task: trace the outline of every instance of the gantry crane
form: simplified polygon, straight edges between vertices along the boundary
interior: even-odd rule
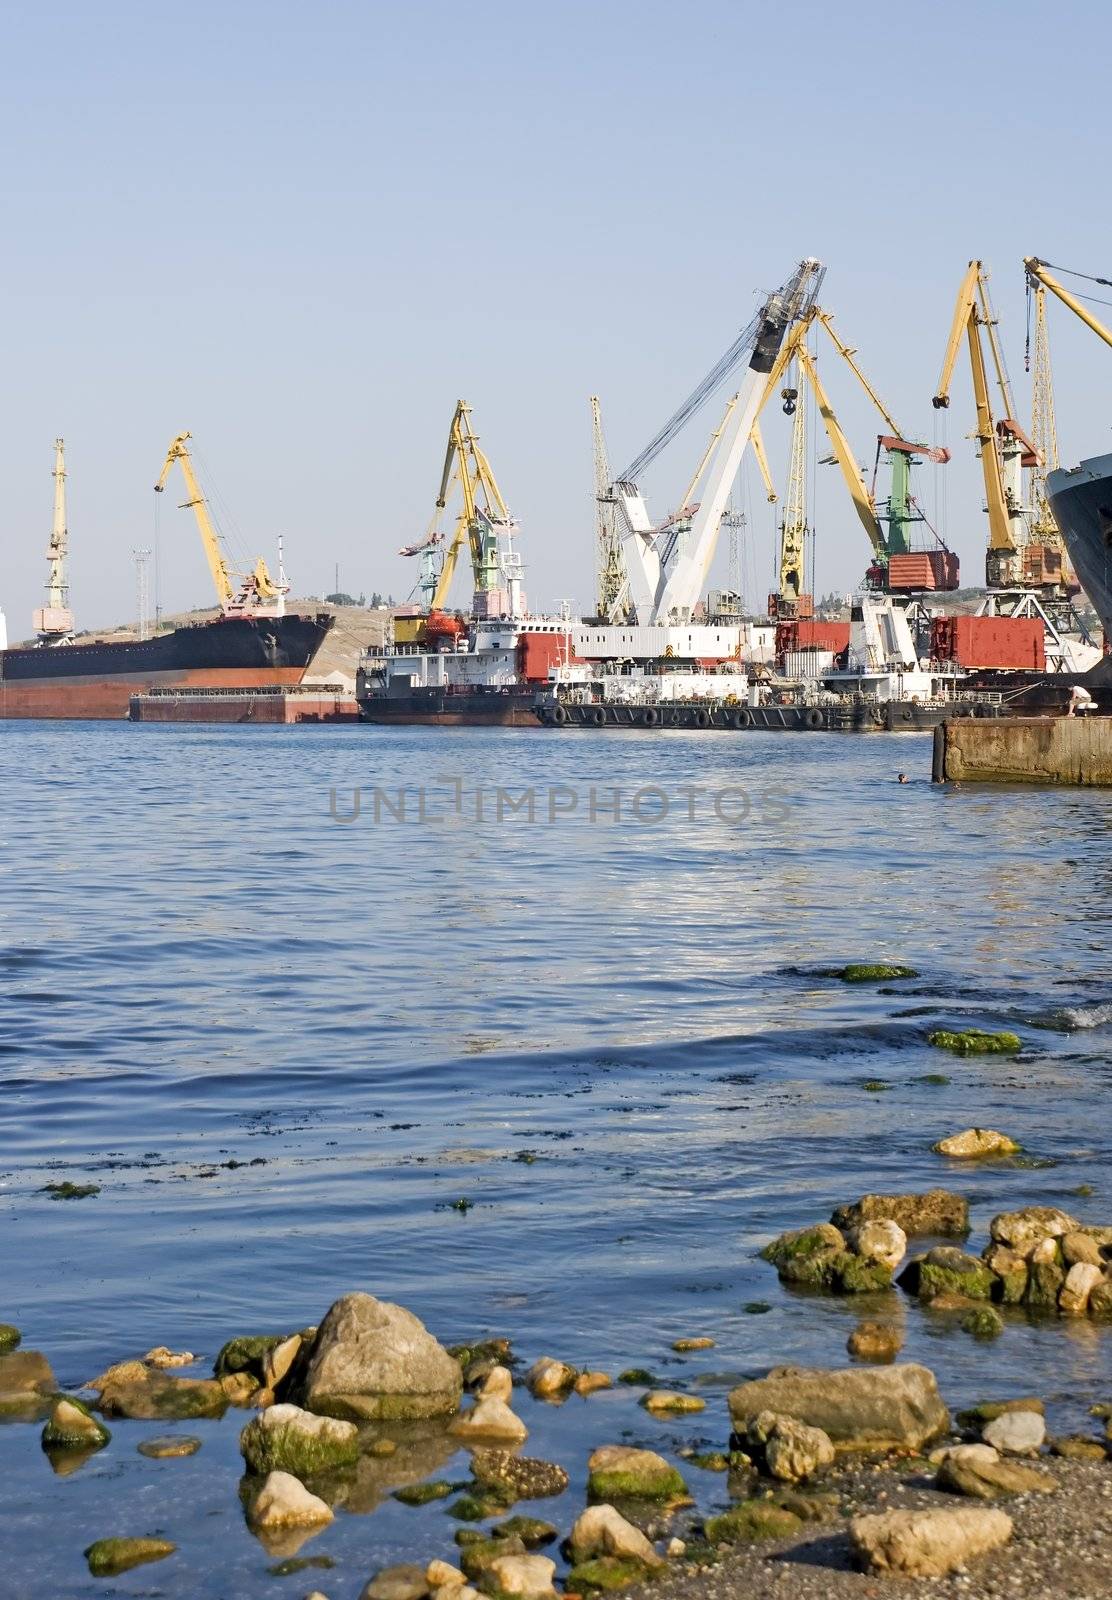
[[[949,451],[906,438],[855,358],[856,351],[844,343],[834,328],[832,314],[817,305],[794,327],[768,377],[761,408],[774,396],[793,359],[813,391],[817,408],[856,513],[867,535],[874,556],[869,579],[876,587],[887,588],[889,557],[910,552],[910,525],[923,519],[910,493],[910,467],[915,457],[923,455],[940,464],[949,460]],[[820,377],[816,360],[807,343],[809,329],[820,325],[892,432],[878,435],[872,486],[868,487]],[[770,599],[770,610],[783,615],[795,615],[796,576],[802,556],[781,533],[780,592]],[[876,468],[882,450],[886,453],[891,473],[891,487],[883,521],[876,500]],[[798,427],[798,411],[793,429],[793,458]],[[794,408],[796,389],[784,389],[781,396],[792,395]],[[783,528],[791,527],[786,517]]]
[[[608,453],[602,423],[600,399],[593,395],[590,399],[592,420],[596,513],[596,595],[597,613],[600,619],[611,622],[624,621],[626,606],[619,602],[627,587],[617,504],[613,493]]]
[[[1025,500],[1023,470],[1037,461],[1036,447],[1015,419],[1011,388],[996,331],[997,321],[992,308],[985,271],[981,260],[972,260],[961,283],[937,391],[932,402],[936,408],[949,407],[952,374],[962,338],[966,338],[970,358],[976,415],[975,436],[978,441],[989,524],[986,577],[989,588],[1013,588],[1023,582],[1023,556],[1030,540],[1031,508]],[[994,420],[984,345],[987,340],[1004,415]]]
[[[461,487],[462,505],[431,596],[428,619],[442,618],[461,551],[466,540],[470,556],[474,583],[473,613],[480,616],[521,615],[524,607],[523,570],[512,540],[518,526],[509,513],[488,461],[471,426],[469,405],[460,399],[453,414],[432,523],[423,541],[403,548],[401,554],[414,555],[430,550],[442,541],[439,524],[454,485]]]
[[[195,473],[188,443],[192,436],[189,432],[176,435],[169,447],[159,478],[154,487],[157,494],[162,492],[175,461],[180,465],[189,498],[180,508],[193,511],[220,608],[225,616],[282,615],[287,588],[271,579],[265,560],[260,555],[252,572],[244,574],[232,573]],[[240,580],[238,589],[233,582],[233,575]]]
[[[74,622],[69,606],[69,591],[67,570],[68,540],[66,508],[64,441],[58,437],[55,441],[54,487],[52,528],[47,554],[49,572],[46,588],[46,606],[35,610],[33,624],[40,643],[48,646],[63,643],[72,638]]]

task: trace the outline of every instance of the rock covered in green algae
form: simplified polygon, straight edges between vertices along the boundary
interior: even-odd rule
[[[17,1349],[8,1354],[0,1355],[0,1419],[7,1417],[30,1420],[42,1415],[58,1388],[53,1372],[45,1355],[38,1351]]]
[[[961,1317],[961,1328],[975,1338],[988,1340],[998,1337],[1004,1330],[1003,1320],[997,1311],[990,1305],[972,1308]]]
[[[889,1194],[867,1194],[852,1204],[836,1208],[831,1217],[831,1225],[846,1233],[852,1233],[867,1222],[888,1220],[896,1223],[906,1235],[935,1235],[963,1237],[970,1231],[968,1201],[963,1197],[941,1188],[922,1193]]]
[[[291,1336],[287,1334],[239,1336],[226,1342],[219,1351],[214,1364],[214,1374],[217,1379],[240,1373],[248,1373],[261,1384],[267,1381],[267,1356]]]
[[[62,1396],[55,1400],[40,1440],[44,1449],[75,1449],[94,1450],[102,1448],[109,1443],[111,1436],[109,1431],[100,1421],[93,1417],[85,1404],[79,1400],[68,1396]]]
[[[359,1456],[358,1431],[354,1424],[325,1416],[317,1416],[293,1405],[281,1404],[267,1408],[245,1426],[240,1435],[240,1451],[250,1471],[260,1475],[280,1470],[302,1479],[324,1471],[354,1464]]]
[[[674,1391],[660,1390],[651,1390],[642,1397],[639,1404],[649,1411],[664,1414],[693,1414],[704,1411],[707,1403],[700,1398]]]
[[[917,1449],[947,1432],[950,1416],[940,1397],[933,1372],[915,1363],[896,1364],[882,1367],[814,1368],[783,1367],[774,1369],[763,1378],[741,1384],[728,1394],[730,1414],[736,1432],[747,1431],[750,1422],[764,1411],[792,1417],[824,1432],[839,1450]]]
[[[630,1587],[644,1580],[647,1572],[645,1564],[631,1557],[606,1555],[593,1557],[577,1563],[570,1569],[566,1581],[567,1593],[592,1594],[612,1592]]]
[[[174,1553],[177,1545],[163,1539],[139,1537],[110,1537],[95,1541],[84,1552],[90,1572],[93,1576],[115,1576],[140,1565],[161,1560]]]
[[[408,1506],[421,1506],[450,1496],[455,1491],[452,1483],[442,1480],[406,1486],[393,1491],[393,1498]]]
[[[704,1530],[707,1541],[712,1544],[748,1543],[787,1537],[796,1532],[802,1525],[802,1519],[792,1512],[767,1500],[743,1501],[724,1513],[706,1520]]]
[[[1022,1042],[1016,1034],[1008,1031],[993,1032],[979,1029],[958,1030],[938,1029],[928,1034],[928,1043],[937,1048],[945,1049],[959,1055],[984,1054],[1014,1054],[1022,1048]]]
[[[39,1192],[49,1194],[51,1199],[56,1201],[73,1200],[97,1196],[101,1191],[100,1185],[94,1184],[79,1185],[67,1180],[62,1182],[52,1182],[45,1185]]]
[[[680,1472],[656,1452],[617,1445],[608,1445],[595,1450],[588,1460],[588,1498],[595,1502],[637,1499],[657,1501],[674,1501],[687,1498],[687,1487]]]
[[[837,1227],[827,1223],[821,1223],[814,1226],[787,1231],[765,1246],[760,1252],[761,1258],[778,1267],[792,1261],[822,1255],[832,1251],[844,1252],[846,1248],[846,1239]]]
[[[916,978],[919,974],[917,970],[907,965],[895,963],[852,963],[842,968],[837,975],[846,983],[882,982]]]
[[[971,1299],[991,1299],[996,1280],[994,1273],[981,1259],[955,1247],[940,1246],[910,1261],[897,1280],[901,1288],[925,1301],[934,1300],[944,1295],[956,1294]]]
[[[482,1577],[489,1569],[494,1561],[510,1555],[522,1555],[526,1553],[525,1543],[519,1537],[487,1537],[462,1547],[460,1557],[460,1565],[466,1576],[474,1581]]]
[[[519,1514],[509,1518],[503,1522],[496,1525],[492,1531],[492,1536],[503,1538],[519,1538],[528,1550],[539,1548],[552,1542],[557,1536],[558,1531],[555,1526],[541,1519]]]
[[[98,1393],[98,1409],[104,1414],[143,1420],[181,1420],[222,1416],[228,1405],[228,1398],[217,1380],[179,1378],[149,1367],[139,1361],[128,1361],[113,1366],[87,1386]]]
[[[618,1383],[629,1386],[645,1386],[650,1387],[654,1386],[656,1380],[652,1372],[647,1369],[636,1367],[626,1369],[618,1375]]]
[[[17,1349],[21,1342],[22,1337],[19,1329],[12,1324],[0,1323],[0,1355],[6,1355]]]

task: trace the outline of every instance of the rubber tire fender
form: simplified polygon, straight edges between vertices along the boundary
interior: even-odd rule
[[[694,713],[694,727],[701,729],[706,729],[710,724],[710,715],[705,709],[701,708]]]
[[[804,713],[803,724],[807,729],[814,731],[822,729],[825,724],[822,712],[816,707],[811,707]]]
[[[559,727],[565,726],[568,720],[568,713],[564,705],[558,703],[551,709],[550,718],[552,725]]]
[[[605,725],[606,718],[604,709],[600,706],[594,706],[586,714],[585,720],[591,725],[597,727],[601,727]]]
[[[657,726],[660,720],[660,714],[655,707],[648,707],[643,710],[639,719],[641,726],[648,728]]]
[[[735,730],[743,730],[752,726],[752,718],[748,708],[741,708],[731,712],[728,719],[728,725]]]

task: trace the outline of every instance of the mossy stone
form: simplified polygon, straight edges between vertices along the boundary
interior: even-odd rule
[[[13,1325],[0,1322],[0,1355],[8,1354],[17,1349],[21,1342],[21,1331]]]
[[[55,1400],[51,1414],[43,1429],[41,1440],[44,1449],[81,1450],[95,1450],[103,1448],[110,1442],[111,1434],[105,1425],[94,1417],[85,1403],[65,1394]]]
[[[1040,1310],[1053,1310],[1057,1308],[1058,1296],[1065,1279],[1065,1271],[1056,1261],[1043,1262],[1031,1260],[1028,1265],[1027,1283],[1023,1303],[1029,1307]]]
[[[851,1252],[843,1252],[831,1266],[833,1281],[836,1287],[846,1294],[878,1292],[889,1289],[892,1282],[892,1268],[879,1260],[859,1256]]]
[[[914,978],[920,976],[917,970],[904,964],[888,963],[853,963],[842,968],[838,974],[842,981],[849,983],[880,982]]]
[[[555,1526],[541,1519],[518,1514],[495,1526],[493,1533],[496,1537],[520,1539],[527,1549],[536,1549],[552,1542],[557,1536],[558,1531]]]
[[[1022,1411],[1035,1411],[1042,1415],[1045,1409],[1043,1401],[1037,1397],[1022,1397],[1010,1400],[980,1402],[957,1412],[956,1419],[958,1426],[965,1430],[979,1432],[983,1425],[1009,1412]]]
[[[997,1281],[994,1287],[994,1297],[1001,1303],[1008,1305],[1021,1304],[1025,1294],[1029,1274],[1026,1262],[1020,1262],[1006,1272],[997,1274]]]
[[[265,1427],[261,1418],[247,1424],[241,1433],[240,1448],[249,1469],[253,1474],[264,1475],[276,1470],[289,1473],[303,1482],[313,1475],[352,1465],[358,1460],[359,1446],[358,1435],[353,1431],[350,1437],[339,1439],[308,1432],[291,1423],[277,1427]]]
[[[405,1486],[394,1491],[393,1498],[408,1506],[421,1506],[450,1496],[454,1491],[455,1485],[446,1481],[431,1481],[415,1485]]]
[[[669,1501],[686,1497],[687,1487],[681,1474],[675,1468],[668,1466],[645,1471],[606,1469],[591,1471],[588,1480],[588,1498],[596,1503],[609,1503],[622,1500]]]
[[[63,1182],[52,1182],[45,1185],[39,1192],[48,1193],[53,1201],[75,1200],[99,1195],[102,1186],[95,1184],[80,1185],[67,1180]]]
[[[580,1563],[570,1570],[566,1582],[566,1588],[569,1593],[589,1593],[611,1592],[629,1587],[646,1579],[653,1571],[646,1564],[631,1557],[615,1556],[596,1556]]]
[[[760,1253],[762,1259],[778,1267],[790,1262],[828,1254],[832,1250],[844,1250],[845,1241],[839,1230],[827,1223],[821,1223],[812,1227],[789,1231],[779,1236],[763,1248]]]
[[[968,1311],[963,1316],[960,1324],[963,1330],[978,1339],[994,1339],[1004,1331],[1004,1323],[998,1312],[988,1304]]]
[[[468,1579],[477,1580],[488,1571],[494,1561],[506,1556],[526,1554],[526,1548],[523,1541],[516,1537],[490,1537],[467,1545],[461,1549],[460,1565]]]
[[[110,1537],[96,1541],[84,1551],[90,1573],[95,1576],[115,1576],[139,1565],[161,1560],[175,1552],[176,1545],[168,1541],[155,1538]]]
[[[242,1372],[249,1373],[260,1381],[264,1381],[266,1356],[288,1338],[288,1333],[274,1335],[240,1336],[226,1342],[219,1351],[214,1364],[214,1375],[219,1378]]]
[[[721,1452],[697,1452],[686,1458],[694,1465],[703,1470],[718,1472],[725,1472],[729,1470],[731,1465],[729,1456]]]
[[[921,1299],[928,1301],[944,1295],[960,1295],[974,1299],[990,1299],[997,1281],[994,1272],[984,1264],[971,1257],[965,1258],[962,1269],[932,1260],[928,1257],[910,1264],[900,1278],[901,1286],[907,1287]]]
[[[464,1493],[457,1498],[448,1509],[448,1514],[458,1520],[470,1522],[482,1521],[497,1514],[499,1510],[506,1509],[505,1502],[499,1504],[495,1499],[482,1495]]]
[[[802,1519],[794,1513],[769,1501],[752,1500],[743,1502],[720,1515],[708,1519],[705,1524],[705,1533],[709,1543],[747,1543],[786,1537],[798,1530],[802,1525]]]
[[[1009,1054],[1018,1052],[1022,1047],[1020,1037],[1008,1031],[992,1032],[977,1029],[961,1030],[942,1030],[932,1031],[928,1036],[928,1041],[931,1045],[960,1055],[981,1054]]]
[[[653,1386],[656,1380],[653,1374],[645,1368],[634,1367],[625,1370],[618,1375],[618,1382],[625,1385],[634,1386]]]

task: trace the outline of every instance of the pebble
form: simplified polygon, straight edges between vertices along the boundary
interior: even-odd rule
[[[160,1435],[139,1442],[136,1448],[141,1455],[154,1459],[166,1459],[186,1457],[195,1454],[201,1447],[201,1440],[193,1436],[185,1435]]]

